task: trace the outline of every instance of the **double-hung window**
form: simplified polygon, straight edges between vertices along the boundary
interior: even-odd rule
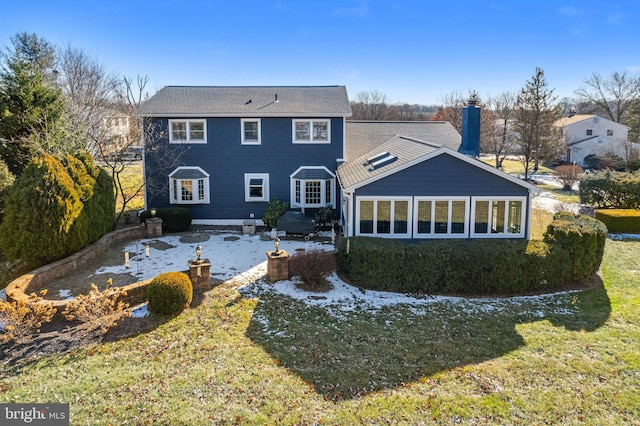
[[[335,175],[329,171],[324,167],[300,167],[290,176],[291,180],[291,203],[292,207],[310,208],[318,208],[328,206],[335,208],[336,188]]]
[[[187,119],[183,120],[179,119],[171,119],[169,122],[169,143],[206,143],[206,120],[201,119],[197,120]]]
[[[472,197],[472,204],[471,213],[472,221],[471,236],[478,238],[522,238],[525,234],[525,221],[526,215],[525,209],[526,197]]]
[[[245,198],[245,202],[262,202],[269,201],[269,174],[259,173],[244,173]]]
[[[466,238],[468,231],[468,214],[469,210],[468,201],[468,197],[415,197],[414,204],[413,222],[414,230],[414,237],[419,238]]]
[[[261,145],[261,123],[260,119],[242,119],[241,122],[242,132],[242,136],[241,143],[244,145]]]
[[[293,120],[293,143],[330,143],[330,120],[326,119],[320,120],[316,119],[310,120],[303,120],[299,119],[297,120]]]
[[[372,197],[364,196],[358,198],[356,214],[358,218],[356,230],[356,235],[364,235],[394,238],[410,238],[411,234],[410,220],[411,204],[411,197]]]
[[[208,204],[210,199],[209,194],[209,174],[205,172],[199,167],[186,166],[184,167],[179,167],[172,172],[169,176],[169,182],[170,204]]]

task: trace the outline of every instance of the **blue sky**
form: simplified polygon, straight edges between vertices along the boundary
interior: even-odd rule
[[[363,90],[377,90],[385,94],[389,101],[429,104],[440,102],[444,95],[456,91],[466,94],[471,88],[491,96],[505,90],[518,91],[533,74],[537,65],[544,69],[547,81],[559,97],[570,96],[593,71],[607,76],[614,71],[640,72],[640,4],[637,0],[603,1],[579,0],[442,0],[388,1],[368,0],[316,1],[294,0],[158,0],[130,1],[13,0],[0,2],[0,45],[9,46],[11,35],[21,31],[34,32],[55,44],[71,43],[95,57],[111,71],[128,76],[149,75],[151,92],[166,85],[345,85],[351,98]]]

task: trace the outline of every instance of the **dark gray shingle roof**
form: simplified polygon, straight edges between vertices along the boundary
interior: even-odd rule
[[[184,86],[165,86],[141,106],[138,113],[143,116],[187,116],[191,117],[232,116],[254,117],[267,116],[324,116],[351,116],[351,110],[346,88],[341,86]]]

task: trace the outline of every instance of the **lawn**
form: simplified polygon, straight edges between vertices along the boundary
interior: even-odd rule
[[[541,184],[536,186],[544,191],[552,193],[553,198],[565,203],[572,204],[576,204],[580,203],[580,199],[579,195],[577,191],[569,190],[564,190],[560,188],[550,185]]]
[[[521,161],[515,160],[505,159],[502,164],[502,169],[505,173],[513,175],[524,175],[524,166]],[[538,170],[535,174],[542,175],[554,175],[554,170],[540,164]],[[495,167],[495,161],[493,158],[485,157],[480,159],[490,166]]]
[[[607,242],[601,284],[587,291],[526,298],[482,299],[433,298],[421,304],[374,308],[311,305],[279,294],[268,284],[254,285],[240,293],[230,285],[216,286],[202,302],[175,318],[162,320],[136,336],[41,359],[21,366],[2,365],[0,388],[3,402],[68,402],[71,410],[71,424],[484,424],[638,424],[640,417],[640,353],[640,290],[640,242]]]

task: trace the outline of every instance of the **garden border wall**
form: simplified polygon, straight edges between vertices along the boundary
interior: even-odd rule
[[[47,283],[61,278],[68,275],[76,269],[99,257],[115,244],[125,241],[144,237],[147,231],[145,226],[141,226],[128,228],[114,231],[105,235],[95,242],[76,253],[58,261],[38,268],[17,278],[6,287],[7,302],[28,302],[30,293],[36,293]],[[146,290],[150,280],[146,280],[122,287],[128,293],[122,300],[131,305],[143,302],[146,298]],[[41,303],[52,303],[57,310],[55,318],[60,318],[62,311],[66,308],[67,300],[58,300],[52,301],[48,300]]]

